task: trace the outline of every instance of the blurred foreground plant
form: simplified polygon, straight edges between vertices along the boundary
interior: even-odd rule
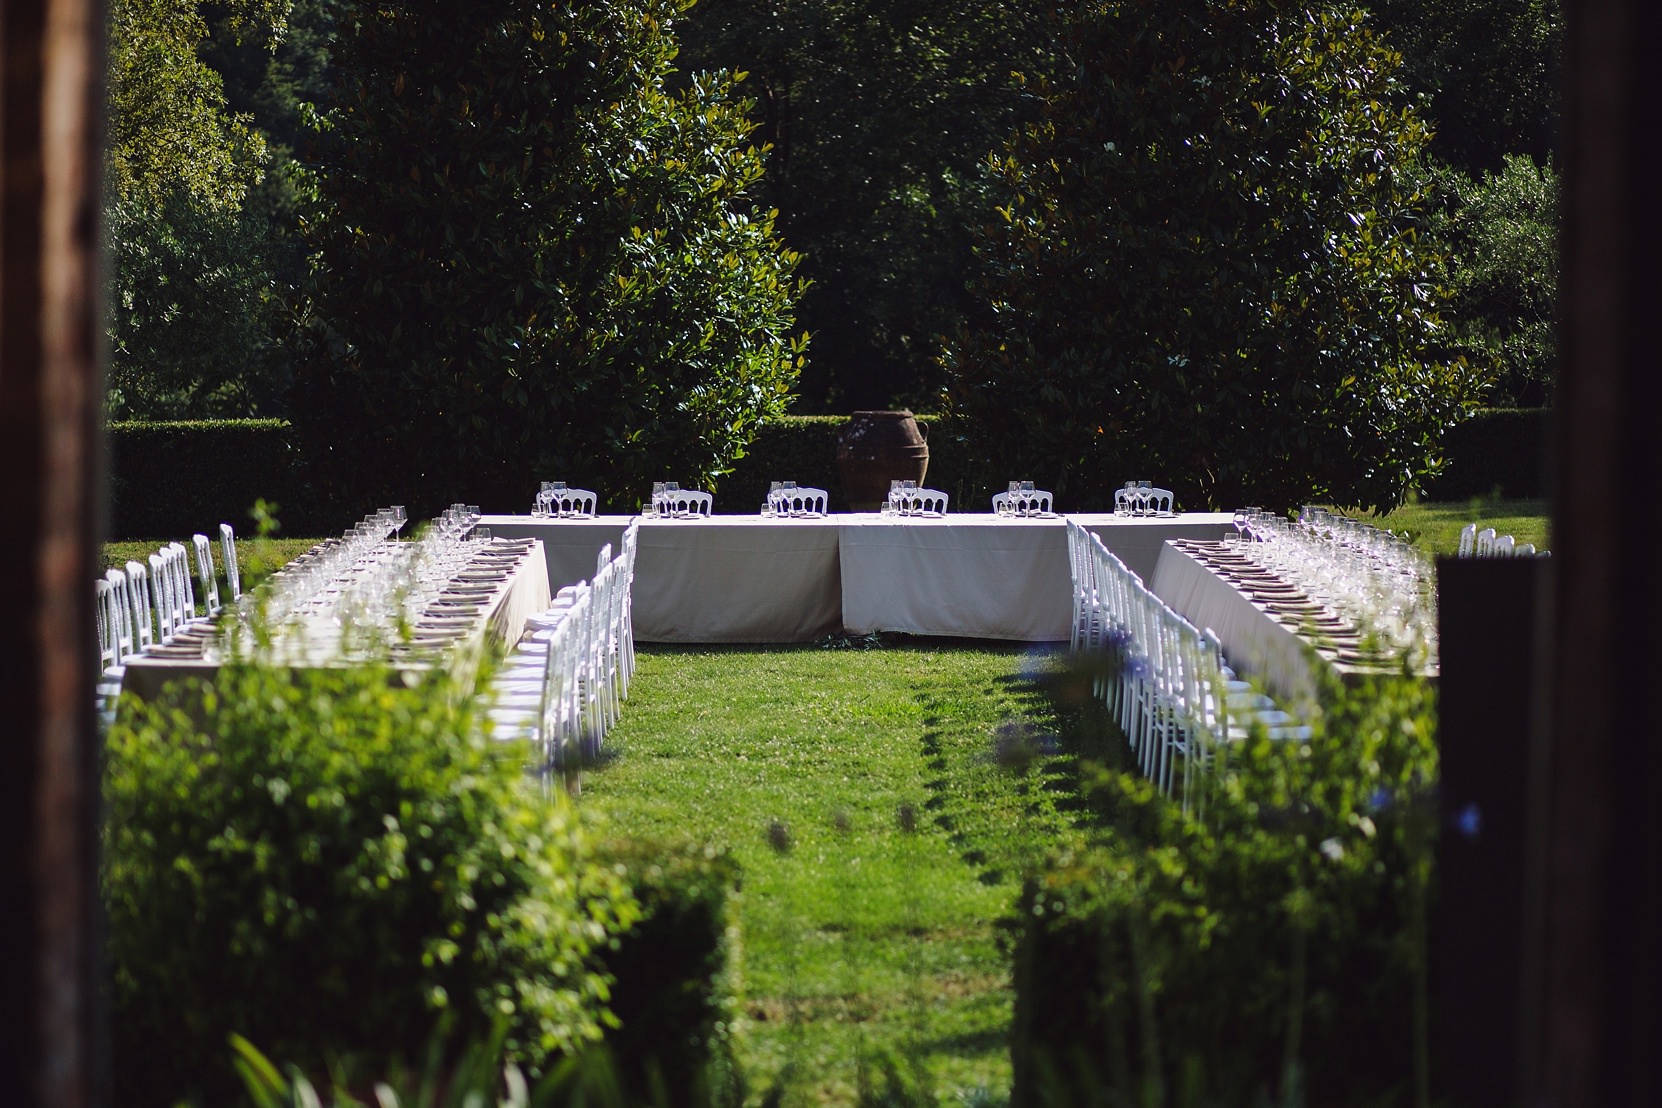
[[[458,1044],[502,1022],[501,1056],[538,1075],[551,1059],[599,1040],[611,1019],[596,950],[639,913],[622,874],[593,860],[586,833],[569,803],[527,787],[522,751],[476,737],[464,699],[452,696],[442,673],[417,682],[374,665],[325,672],[228,665],[212,683],[179,683],[155,703],[127,701],[108,739],[102,893],[107,914],[114,1078],[125,1104],[171,1103],[187,1095],[222,1103],[235,1082],[223,1044],[234,1032],[313,1072],[339,1058],[415,1058],[444,1014]]]

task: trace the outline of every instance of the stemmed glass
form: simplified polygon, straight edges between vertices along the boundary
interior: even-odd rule
[[[916,496],[917,482],[912,480],[906,480],[902,482],[901,495],[901,514],[910,515],[914,513],[916,508]]]
[[[1019,481],[1018,493],[1020,514],[1025,517],[1035,514],[1035,507],[1033,494],[1035,490],[1034,482],[1030,480]]]
[[[1232,524],[1237,534],[1237,541],[1244,541],[1245,533],[1249,526],[1250,519],[1249,514],[1250,509],[1238,508],[1233,512]]]

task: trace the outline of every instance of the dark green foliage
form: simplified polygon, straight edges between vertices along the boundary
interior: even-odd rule
[[[953,407],[1000,470],[1028,474],[1075,508],[1108,507],[1113,486],[1129,478],[1152,477],[1191,508],[1243,502],[1283,507],[1309,500],[1372,507],[1394,506],[1436,470],[1440,435],[1476,403],[1474,375],[1442,346],[1443,256],[1420,236],[1428,189],[1419,163],[1428,136],[1394,76],[1400,60],[1369,31],[1363,17],[1293,0],[1099,0],[1081,6],[1058,27],[1058,77],[1036,85],[1045,110],[994,164],[1004,197],[1000,218],[988,229],[975,309],[948,351]]]
[[[213,687],[185,683],[159,703],[125,702],[107,745],[102,895],[108,921],[113,1077],[124,1104],[162,1104],[189,1093],[223,1104],[232,1078],[227,1038],[232,1031],[314,1074],[341,1058],[381,1067],[391,1058],[417,1059],[443,1015],[456,1042],[484,1036],[499,1017],[507,1022],[503,1054],[536,1072],[551,1058],[599,1040],[606,1021],[606,984],[593,959],[598,947],[635,918],[635,903],[615,871],[595,864],[573,808],[543,799],[529,784],[519,752],[472,736],[470,716],[456,708],[457,692],[436,675],[411,689],[378,668],[296,674],[256,667],[224,668]]]
[[[287,533],[303,535],[334,534],[363,515],[350,513],[350,507],[323,503],[311,490],[309,467],[288,423],[279,419],[112,423],[107,428],[110,456],[110,537],[116,539],[176,539],[200,532],[215,535],[219,522],[230,522],[240,535],[247,529],[250,509],[259,498],[275,504]]]
[[[286,325],[289,289],[300,268],[293,232],[248,209],[247,198],[263,182],[269,154],[263,135],[227,103],[222,76],[196,54],[210,30],[197,0],[111,0],[108,27],[106,174],[109,186],[103,221],[110,264],[110,415],[115,418],[176,419],[275,413],[288,380],[279,337]],[[267,56],[282,31],[291,0],[227,0],[213,7],[228,33],[242,36],[252,53]]]
[[[700,0],[686,19],[682,65],[689,70],[730,68],[748,73],[745,86],[756,99],[760,136],[773,147],[760,196],[779,211],[780,234],[804,256],[802,271],[813,282],[801,301],[799,318],[814,336],[813,357],[803,372],[800,390],[804,411],[842,413],[869,408],[934,408],[943,379],[935,354],[964,309],[963,278],[971,259],[970,230],[988,207],[979,163],[1019,119],[1024,97],[1007,74],[1044,63],[1034,4],[1026,0]]]
[[[847,510],[837,464],[837,440],[847,416],[792,416],[763,424],[744,456],[720,482],[715,510],[728,513],[757,513],[773,480],[792,480],[801,485],[825,488],[830,496],[832,510]]]
[[[1433,128],[1432,153],[1465,173],[1500,170],[1506,155],[1524,155],[1543,162],[1551,159],[1559,144],[1564,3],[1555,0],[1367,0],[1376,24],[1404,57],[1404,81],[1427,100],[1426,113]]]
[[[1548,484],[1550,409],[1485,409],[1448,434],[1448,466],[1427,488],[1427,498],[1438,501],[1459,501],[1477,497],[1532,498],[1544,497]]]
[[[1558,175],[1550,164],[1538,165],[1525,156],[1507,156],[1500,170],[1473,178],[1451,171],[1446,178],[1449,214],[1438,232],[1452,250],[1450,316],[1454,319],[1458,347],[1491,383],[1486,402],[1496,407],[1533,407],[1551,405],[1556,367],[1556,310],[1559,258]]]
[[[1198,823],[1133,773],[1103,771],[1094,798],[1106,816],[1104,830],[1061,846],[1022,890],[1016,918],[1013,1105],[1206,1105],[1407,1103],[1426,1075],[1425,914],[1431,852],[1431,788],[1436,776],[1433,693],[1419,681],[1393,679],[1353,690],[1328,705],[1326,724],[1308,745],[1256,737],[1230,750]]]
[[[598,845],[599,860],[620,870],[640,907],[640,919],[601,953],[601,966],[612,979],[609,1007],[620,1025],[607,1033],[603,1046],[629,1103],[699,1108],[739,1102],[741,1091],[731,1041],[734,1018],[736,916],[731,902],[740,882],[737,862],[724,850],[710,845],[615,839]]]
[[[116,200],[105,213],[110,265],[110,357],[108,411],[112,419],[176,419],[233,417],[278,410],[286,386],[284,359],[273,339],[286,315],[286,303],[274,286],[273,271],[277,258],[292,247],[268,222],[244,208],[215,208],[177,190],[161,200]]]
[[[323,139],[319,177],[324,210],[310,228],[319,253],[316,316],[293,410],[332,474],[386,474],[413,487],[469,487],[468,502],[528,503],[542,475],[555,474],[596,489],[610,505],[636,504],[656,477],[704,486],[740,456],[760,424],[784,411],[806,340],[791,337],[795,256],[778,245],[770,213],[754,210],[751,197],[763,169],[734,82],[722,74],[696,77],[681,94],[666,92],[680,0],[622,0],[555,7],[518,0],[462,5],[433,1],[393,6],[344,2],[332,65],[340,88]]]

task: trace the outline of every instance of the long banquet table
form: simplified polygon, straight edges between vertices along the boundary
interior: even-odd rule
[[[734,514],[675,521],[642,517],[634,581],[635,637],[644,642],[808,642],[838,629],[1033,641],[1066,641],[1071,618],[1070,575],[1063,517],[1004,519],[991,514],[951,513],[939,518],[902,518],[854,512],[811,519],[772,519]],[[554,590],[592,577],[602,543],[611,543],[615,552],[632,517],[619,515],[572,519],[490,514],[479,521],[497,537],[535,537],[542,541]],[[1184,513],[1170,517],[1072,516],[1092,531],[1136,573],[1151,575],[1167,538],[1220,539],[1231,527],[1230,513]]]
[[[552,601],[545,554],[534,542],[487,598],[471,614],[472,625],[460,638],[467,641],[513,643],[522,636],[527,619],[548,608]],[[189,677],[212,677],[221,664],[222,650],[177,651],[135,655],[126,660],[122,690],[152,701],[170,683]],[[328,655],[327,644],[315,640],[309,650],[305,644],[296,644],[303,659],[295,663],[298,667],[323,666],[335,663],[317,660]],[[395,660],[395,668],[424,668],[428,663],[414,664]],[[329,633],[332,629],[323,628],[319,634]],[[283,657],[280,643],[277,657]]]
[[[1277,610],[1271,603],[1251,596],[1201,562],[1183,542],[1167,542],[1159,557],[1157,568],[1148,583],[1152,592],[1196,627],[1211,629],[1217,636],[1227,660],[1240,674],[1261,680],[1267,692],[1286,704],[1313,700],[1317,691],[1317,666],[1326,666],[1342,677],[1384,672],[1401,672],[1399,663],[1365,657],[1343,642],[1354,642],[1355,631],[1317,634],[1308,617]],[[1435,680],[1434,665],[1421,675]]]

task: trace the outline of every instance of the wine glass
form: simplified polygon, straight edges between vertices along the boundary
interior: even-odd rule
[[[1034,501],[1035,483],[1030,480],[1024,480],[1019,483],[1020,507],[1020,515],[1029,516],[1034,513]]]
[[[1245,508],[1239,508],[1233,511],[1232,523],[1237,535],[1237,541],[1243,541],[1250,522],[1249,509]]]

